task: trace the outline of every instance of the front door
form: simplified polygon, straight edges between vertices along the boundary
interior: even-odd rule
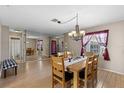
[[[56,42],[57,41],[53,40],[51,42],[51,54],[56,54],[57,53]]]

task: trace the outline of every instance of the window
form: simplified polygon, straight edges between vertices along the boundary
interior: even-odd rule
[[[90,45],[90,51],[95,53],[98,54],[99,54],[100,50],[100,48],[99,44],[95,42],[91,42]]]
[[[96,37],[94,34],[91,39],[88,44],[87,44],[85,48],[86,50],[86,51],[90,52],[94,52],[96,54],[102,55],[104,51],[104,46],[102,46],[97,42]]]
[[[107,47],[108,43],[108,30],[104,30],[102,31],[94,32],[86,33],[86,34],[82,40],[81,39],[82,46],[81,51],[81,55],[83,55],[84,51],[86,51],[90,52],[90,51],[100,55],[103,55],[104,59],[104,60],[109,61],[110,60],[108,51]]]

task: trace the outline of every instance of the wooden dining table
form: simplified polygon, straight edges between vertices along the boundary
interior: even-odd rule
[[[85,69],[86,62],[85,58],[86,59],[85,57],[84,60],[80,60],[77,62],[75,62],[67,66],[66,69],[67,69],[72,72],[73,72],[74,76],[73,80],[73,84],[74,88],[78,88],[79,84],[79,73],[84,67]]]

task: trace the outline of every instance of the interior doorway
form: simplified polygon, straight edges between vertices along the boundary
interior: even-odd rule
[[[29,61],[27,62],[32,61],[37,61],[42,59],[43,45],[43,40],[40,40],[32,38],[27,38],[26,41],[26,61]]]

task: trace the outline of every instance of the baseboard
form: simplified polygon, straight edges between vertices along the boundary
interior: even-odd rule
[[[119,72],[108,69],[102,68],[98,68],[98,69],[107,71],[112,72],[118,74],[124,75],[124,73]]]

